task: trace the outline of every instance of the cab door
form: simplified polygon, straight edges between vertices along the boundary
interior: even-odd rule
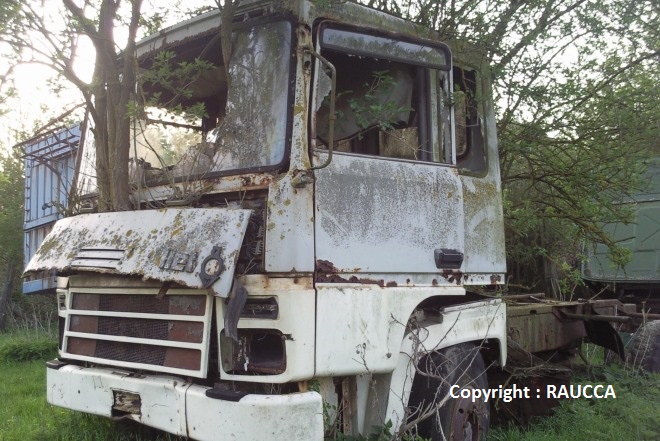
[[[387,34],[370,33],[323,23],[318,30],[317,47],[327,66],[332,65],[336,73],[336,86],[331,85],[329,68],[318,62],[315,74],[315,91],[313,99],[312,140],[315,175],[315,232],[317,273],[332,273],[333,280],[372,281],[382,284],[432,284],[455,283],[447,274],[461,270],[464,248],[464,228],[462,187],[455,165],[454,138],[449,100],[451,89],[451,54],[444,44],[399,39]],[[330,143],[333,147],[332,158],[328,161]],[[330,122],[332,113],[336,117],[334,128]],[[334,110],[331,99],[334,92]]]

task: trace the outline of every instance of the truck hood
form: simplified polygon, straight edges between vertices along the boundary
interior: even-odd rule
[[[216,296],[227,297],[231,288],[236,264],[249,219],[252,210],[210,208],[206,209],[180,208],[168,209],[85,214],[63,219],[57,222],[25,269],[25,274],[45,270],[55,270],[59,272],[84,271],[140,276],[144,278],[176,283],[193,288],[211,288]]]

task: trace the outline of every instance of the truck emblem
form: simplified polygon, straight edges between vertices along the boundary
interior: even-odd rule
[[[201,265],[200,278],[205,288],[210,287],[220,276],[220,275],[225,268],[224,261],[221,256],[221,247],[214,246],[211,252],[204,260]]]
[[[193,272],[197,264],[198,258],[198,252],[190,253],[180,252],[168,248],[162,255],[159,268],[164,270],[175,271],[185,271],[189,273]]]

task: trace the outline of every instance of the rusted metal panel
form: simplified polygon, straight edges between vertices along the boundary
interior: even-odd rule
[[[538,352],[558,349],[569,345],[576,340],[587,335],[582,321],[563,319],[556,310],[556,306],[552,304],[519,304],[507,306],[507,336],[528,352]]]
[[[201,352],[202,351],[184,348],[173,348],[171,347],[166,349],[163,366],[173,368],[192,370],[199,370],[201,362]]]
[[[113,390],[113,414],[115,410],[121,413],[125,413],[139,415],[141,414],[141,399],[139,394],[127,391],[119,390]]]
[[[61,357],[127,368],[145,369],[204,378],[207,373],[213,298],[204,290],[195,290],[173,287],[160,298],[158,285],[145,287],[149,282],[131,288],[107,285],[131,285],[140,279],[134,278],[128,282],[119,277],[92,275],[89,282],[82,274],[70,277],[68,290],[63,289],[60,293],[63,297],[59,313],[63,320]],[[98,287],[87,287],[90,283]]]
[[[236,262],[251,211],[239,209],[172,209],[126,212],[87,214],[61,220],[57,223],[27,267],[25,273],[54,269],[60,272],[73,270],[101,272],[140,276],[144,278],[177,283],[194,288],[207,287],[210,282],[216,296],[227,297],[231,286]]]

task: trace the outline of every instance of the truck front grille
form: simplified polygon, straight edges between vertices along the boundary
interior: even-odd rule
[[[82,288],[70,287],[68,293],[62,352],[63,357],[122,367],[189,375],[202,378],[206,376],[212,307],[212,297],[202,290],[184,289],[170,289],[165,296],[158,295],[159,288],[91,288],[87,286]]]

